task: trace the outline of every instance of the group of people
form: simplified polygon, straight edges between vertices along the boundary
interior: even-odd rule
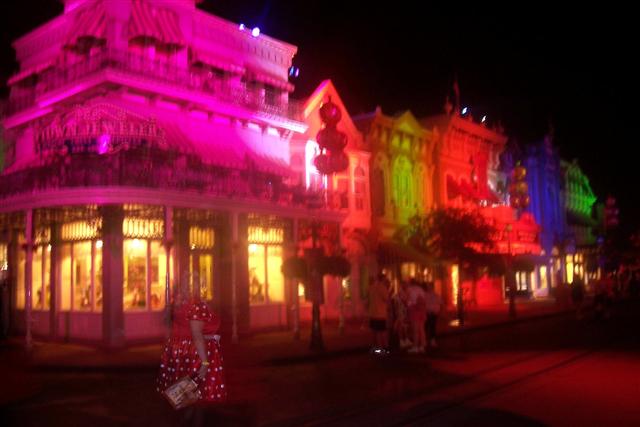
[[[640,271],[628,271],[621,274],[616,272],[608,271],[603,274],[602,277],[596,280],[591,283],[591,294],[593,297],[593,310],[594,316],[598,319],[606,319],[610,317],[613,302],[626,298],[633,300],[640,300]],[[567,284],[560,281],[554,292],[558,304],[565,308],[569,308],[571,303],[576,312],[576,316],[579,320],[584,318],[587,298],[587,287],[581,278],[575,278],[571,284]]]
[[[371,280],[369,292],[369,317],[370,327],[373,333],[373,346],[371,352],[375,354],[389,354],[389,337],[390,333],[397,337],[399,348],[410,353],[424,353],[427,347],[437,347],[436,334],[438,317],[442,309],[442,301],[440,297],[435,291],[433,282],[423,282],[413,279],[406,281],[401,281],[397,289],[392,289],[389,279],[381,274],[375,280]]]

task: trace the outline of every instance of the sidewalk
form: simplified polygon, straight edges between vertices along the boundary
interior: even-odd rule
[[[340,331],[336,322],[323,323],[322,330],[325,352],[312,352],[309,348],[310,333],[309,325],[302,325],[299,340],[294,340],[292,332],[286,331],[260,333],[240,338],[238,343],[231,343],[229,337],[224,337],[222,343],[225,363],[233,367],[295,364],[364,352],[369,348],[371,341],[371,333],[365,320],[347,321],[344,330]],[[85,345],[45,342],[36,341],[30,354],[25,354],[22,338],[13,338],[0,344],[0,357],[4,363],[9,360],[37,370],[56,370],[101,371],[137,369],[157,369],[162,344],[136,346],[114,351],[106,351]],[[466,333],[476,330],[496,327],[514,322],[526,321],[535,318],[557,315],[571,311],[557,306],[554,300],[517,301],[517,317],[514,321],[509,318],[507,304],[470,310],[466,314],[464,327],[455,326],[456,310],[446,311],[439,321],[438,330],[441,337]]]

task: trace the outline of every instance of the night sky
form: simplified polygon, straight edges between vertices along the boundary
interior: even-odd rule
[[[557,143],[564,159],[578,158],[600,200],[610,193],[618,197],[623,221],[629,224],[639,224],[640,204],[635,201],[637,181],[636,132],[632,132],[638,73],[633,63],[638,56],[632,11],[601,4],[590,9],[585,1],[577,8],[563,10],[537,2],[528,7],[509,10],[492,8],[478,2],[472,9],[457,3],[450,9],[415,8],[414,2],[300,1],[206,0],[201,7],[226,19],[260,27],[263,33],[296,45],[300,50],[293,63],[302,70],[293,97],[304,98],[325,78],[332,79],[352,115],[371,111],[378,105],[389,114],[410,108],[418,117],[441,112],[445,97],[450,90],[454,75],[458,77],[463,105],[468,105],[476,118],[486,114],[489,122],[500,119],[510,136],[523,144],[541,139],[553,122]],[[4,83],[18,68],[9,42],[61,12],[63,6],[56,0],[2,1],[0,8],[0,80]]]

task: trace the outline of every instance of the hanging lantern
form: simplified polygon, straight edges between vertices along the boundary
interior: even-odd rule
[[[520,181],[524,180],[526,176],[526,168],[520,165],[519,165],[514,168],[513,175],[515,179],[515,180]]]
[[[341,152],[333,153],[330,157],[330,164],[332,169],[336,171],[342,171],[348,168],[349,163],[348,158],[344,152],[340,151]]]
[[[342,114],[340,110],[335,103],[332,102],[330,98],[328,102],[323,104],[319,111],[321,119],[327,127],[334,128],[338,123],[341,119]]]
[[[314,164],[317,169],[321,174],[325,175],[331,173],[331,169],[329,157],[328,156],[324,154],[319,154],[321,155],[316,156],[314,160]]]
[[[516,209],[526,209],[530,202],[530,197],[528,193],[528,185],[525,179],[527,172],[525,167],[523,167],[518,161],[511,174],[511,182],[508,187],[510,196],[510,205]]]
[[[522,195],[526,195],[528,192],[528,185],[526,181],[521,181],[516,184],[516,186],[517,192]]]
[[[326,175],[341,172],[347,169],[349,164],[347,156],[343,151],[347,145],[347,135],[337,129],[337,125],[341,119],[342,113],[336,104],[332,102],[330,96],[328,101],[322,105],[319,111],[320,117],[325,126],[317,134],[316,139],[320,148],[320,153],[314,160],[314,164],[321,174]]]

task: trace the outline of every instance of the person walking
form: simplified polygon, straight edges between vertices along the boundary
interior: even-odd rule
[[[426,317],[425,328],[426,336],[428,339],[428,345],[433,348],[437,347],[436,334],[438,317],[442,309],[442,299],[435,291],[434,284],[429,281],[426,285],[425,301],[426,303]]]
[[[388,354],[388,344],[387,321],[389,299],[389,280],[381,273],[376,280],[370,279],[369,300],[369,325],[373,335],[373,344],[371,350],[372,354]]]
[[[410,327],[409,322],[407,304],[407,300],[408,296],[407,292],[408,288],[408,283],[404,280],[400,282],[398,290],[392,299],[394,310],[394,330],[398,338],[400,349],[411,347],[412,343],[410,339],[409,332]]]
[[[189,280],[183,280],[174,292],[172,312],[172,323],[171,332],[165,344],[161,357],[160,368],[157,380],[157,391],[161,393],[181,378],[191,376],[198,385],[200,399],[196,404],[183,409],[183,421],[191,425],[203,425],[204,409],[211,404],[224,402],[227,397],[223,367],[223,360],[220,344],[220,337],[217,333],[220,327],[220,318],[214,313],[206,302],[200,299],[198,285],[191,294]]]
[[[426,338],[424,325],[426,320],[426,297],[425,292],[421,284],[415,279],[412,278],[408,289],[408,296],[407,303],[413,338],[413,346],[407,351],[410,353],[424,353],[426,345]]]

